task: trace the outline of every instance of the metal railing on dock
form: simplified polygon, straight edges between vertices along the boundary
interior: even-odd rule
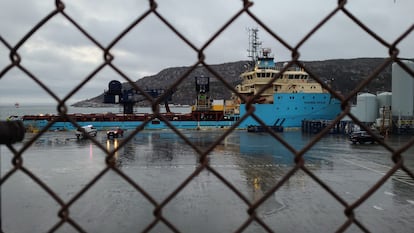
[[[307,133],[311,133],[315,134],[319,133],[324,129],[329,127],[329,133],[332,134],[348,134],[352,131],[353,127],[353,123],[349,121],[340,121],[336,123],[334,121],[326,120],[303,120],[302,123],[302,132]],[[334,123],[334,126],[331,125]]]

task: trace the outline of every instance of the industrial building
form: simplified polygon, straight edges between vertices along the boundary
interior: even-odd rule
[[[352,107],[351,112],[354,115],[362,122],[367,125],[374,126],[383,133],[393,132],[399,134],[410,134],[414,133],[414,77],[406,71],[397,63],[392,63],[392,92],[384,92],[375,94],[367,93],[358,94],[356,105]],[[405,59],[403,62],[410,70],[414,71],[414,62]]]

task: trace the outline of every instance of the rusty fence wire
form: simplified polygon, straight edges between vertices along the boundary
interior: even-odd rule
[[[303,171],[321,187],[327,191],[343,208],[343,214],[346,218],[345,222],[337,227],[337,232],[344,232],[352,225],[357,226],[362,232],[369,232],[369,226],[365,226],[355,215],[355,210],[369,198],[388,180],[398,171],[403,171],[414,180],[414,173],[405,164],[402,154],[414,144],[414,138],[398,149],[391,148],[385,141],[376,140],[391,154],[390,158],[393,162],[393,167],[385,174],[368,190],[356,200],[352,202],[348,202],[308,168],[303,155],[308,151],[344,117],[348,116],[357,124],[374,136],[373,132],[350,113],[350,100],[366,87],[383,70],[392,63],[397,63],[410,75],[414,78],[414,72],[398,57],[399,53],[398,44],[414,31],[414,23],[394,41],[388,42],[375,33],[351,12],[347,8],[347,0],[338,0],[337,6],[333,9],[295,45],[283,40],[275,29],[270,27],[260,20],[250,9],[255,2],[246,0],[240,2],[240,8],[202,47],[198,47],[183,34],[178,31],[158,10],[158,6],[162,1],[148,0],[148,9],[132,22],[107,45],[103,45],[86,30],[69,14],[65,10],[65,1],[56,0],[54,9],[39,22],[35,23],[29,32],[17,41],[8,41],[0,34],[0,43],[8,49],[10,63],[4,67],[0,67],[0,81],[7,73],[17,69],[29,77],[47,93],[55,101],[60,118],[71,122],[74,126],[79,127],[78,123],[68,115],[67,101],[97,75],[103,68],[110,68],[118,74],[135,89],[144,95],[153,107],[154,116],[135,129],[133,133],[124,139],[116,150],[109,150],[94,138],[89,138],[96,146],[106,153],[106,168],[101,171],[68,201],[64,201],[48,184],[38,177],[24,164],[23,160],[25,153],[48,129],[55,121],[51,122],[19,149],[12,145],[6,145],[13,155],[12,164],[13,168],[5,173],[1,178],[1,186],[18,172],[22,172],[48,193],[53,200],[59,204],[60,209],[57,213],[59,220],[48,232],[58,232],[62,225],[69,224],[79,232],[87,232],[72,217],[69,211],[72,205],[76,202],[107,173],[111,171],[115,172],[148,200],[153,206],[153,213],[154,219],[142,232],[150,232],[158,223],[164,223],[172,232],[181,232],[176,226],[163,215],[163,208],[168,204],[202,171],[208,171],[215,176],[248,206],[246,210],[249,217],[239,227],[235,232],[242,232],[253,223],[260,225],[266,232],[273,232],[277,230],[270,227],[257,215],[256,211],[272,194],[276,192],[293,176],[299,171]],[[291,52],[292,58],[284,69],[297,65],[305,69],[311,76],[334,96],[342,102],[342,113],[335,119],[331,125],[320,132],[305,146],[301,150],[297,150],[280,136],[272,131],[267,132],[285,146],[294,156],[294,166],[263,195],[259,200],[251,201],[209,163],[208,156],[223,140],[235,130],[237,124],[228,129],[211,145],[204,151],[196,145],[180,131],[170,124],[157,107],[162,101],[164,96],[153,98],[134,82],[134,77],[130,77],[113,63],[115,58],[111,50],[133,29],[146,20],[150,16],[155,16],[187,45],[198,54],[198,59],[189,70],[172,84],[166,92],[173,90],[194,70],[201,65],[214,75],[223,85],[233,92],[237,93],[232,84],[223,77],[206,63],[205,50],[236,20],[242,16],[248,16],[264,30]],[[300,49],[313,35],[337,14],[343,14],[351,20],[360,28],[389,51],[389,56],[374,71],[346,96],[340,95],[300,62]],[[199,165],[194,171],[160,202],[155,200],[148,192],[112,162],[116,152],[143,130],[146,124],[156,118],[162,120],[183,140],[194,150],[198,157]],[[104,53],[103,62],[70,92],[62,99],[27,67],[22,64],[23,57],[18,52],[33,34],[40,30],[52,19],[59,16],[63,17],[97,47]],[[256,120],[264,126],[259,116],[254,114],[254,105],[248,104],[247,114],[240,118],[239,123],[249,116],[253,116]],[[270,81],[267,86],[272,86]],[[262,93],[257,93],[257,97]]]

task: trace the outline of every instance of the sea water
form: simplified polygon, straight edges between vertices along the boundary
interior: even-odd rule
[[[22,153],[22,167],[33,174],[44,183],[65,203],[72,203],[69,207],[69,217],[87,232],[112,233],[142,232],[154,219],[155,205],[120,174],[124,174],[146,192],[158,204],[166,203],[162,209],[162,216],[174,225],[181,232],[234,232],[249,219],[247,203],[220,179],[217,173],[242,194],[249,203],[257,203],[268,193],[266,200],[253,212],[272,230],[280,232],[334,232],[346,221],[345,208],[320,185],[302,170],[298,170],[275,191],[271,190],[295,168],[294,156],[290,150],[266,133],[250,133],[239,130],[232,132],[208,154],[209,166],[199,172],[200,156],[193,147],[205,152],[222,135],[224,131],[182,130],[182,138],[170,130],[144,130],[126,141],[130,132],[126,132],[125,137],[108,140],[104,132],[99,132],[95,139],[101,147],[89,140],[77,140],[70,131],[46,132]],[[305,154],[305,167],[351,205],[380,179],[393,165],[390,153],[379,144],[353,145],[343,135],[326,135]],[[60,221],[58,214],[62,206],[21,169],[14,172],[14,153],[4,145],[0,145],[1,169],[0,173],[2,178],[8,177],[1,186],[1,206],[2,232],[47,232]],[[372,232],[414,232],[414,181],[403,173],[385,182],[382,187],[356,210],[356,217]],[[305,147],[315,136],[298,131],[277,133],[297,151]],[[118,148],[113,157],[118,173],[107,169],[106,154],[102,147],[109,151]],[[387,142],[394,148],[406,144],[409,138],[390,138]],[[406,166],[412,171],[414,163],[411,150],[404,152]],[[253,221],[245,232],[266,232],[257,222]],[[151,232],[172,232],[165,224],[159,222]],[[66,223],[57,232],[77,232],[70,224]],[[18,150],[35,135],[28,133],[23,142],[12,146]],[[107,171],[87,191],[81,192],[103,171]],[[173,196],[174,191],[193,175],[190,181]],[[361,232],[354,224],[348,232]]]
[[[247,203],[221,180],[217,174],[224,178],[239,191],[251,203],[259,202],[267,194],[271,192],[263,203],[255,210],[255,214],[273,230],[283,232],[335,232],[346,220],[343,206],[303,170],[298,170],[273,193],[273,188],[295,168],[295,156],[288,148],[267,133],[253,133],[237,130],[226,137],[208,153],[209,167],[198,173],[200,157],[193,147],[203,152],[209,149],[225,131],[182,130],[180,137],[170,130],[144,130],[126,141],[131,132],[127,131],[124,138],[109,140],[104,132],[99,132],[96,138],[98,145],[89,140],[76,140],[72,131],[46,132],[22,153],[22,166],[44,183],[65,203],[69,203],[96,177],[107,168],[105,148],[109,151],[120,146],[114,155],[116,168],[144,190],[160,205],[191,175],[195,175],[162,209],[162,216],[183,232],[235,232],[249,217]],[[325,135],[304,155],[305,167],[349,204],[353,203],[378,181],[394,165],[391,152],[378,144],[354,145],[343,135]],[[69,206],[69,216],[87,232],[140,232],[154,220],[154,205],[139,191],[117,173],[110,168],[97,182]],[[63,207],[21,169],[16,171],[13,162],[16,155],[6,145],[0,145],[0,173],[2,180],[11,174],[1,185],[1,232],[48,232],[60,219],[57,214]],[[413,179],[402,172],[389,179],[366,201],[356,209],[357,219],[372,232],[414,232],[414,184]],[[11,115],[58,113],[55,105],[22,105],[18,108],[12,106],[0,106],[1,121]],[[298,152],[314,139],[315,135],[298,132],[277,133]],[[123,112],[119,107],[103,108],[68,108],[69,113]],[[409,142],[411,137],[393,137],[385,141],[393,148],[399,148]],[[413,147],[411,147],[402,153],[405,166],[414,171]],[[266,232],[257,222],[253,221],[245,232]],[[172,232],[165,224],[159,222],[151,232]],[[23,142],[12,146],[19,151],[35,134],[27,133]],[[75,232],[72,226],[66,223],[57,232]],[[348,232],[360,232],[354,224]],[[138,112],[151,111],[151,108],[137,108]]]

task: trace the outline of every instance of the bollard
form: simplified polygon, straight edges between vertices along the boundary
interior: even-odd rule
[[[0,144],[14,144],[14,143],[22,141],[24,137],[25,131],[24,124],[20,121],[0,121]]]

